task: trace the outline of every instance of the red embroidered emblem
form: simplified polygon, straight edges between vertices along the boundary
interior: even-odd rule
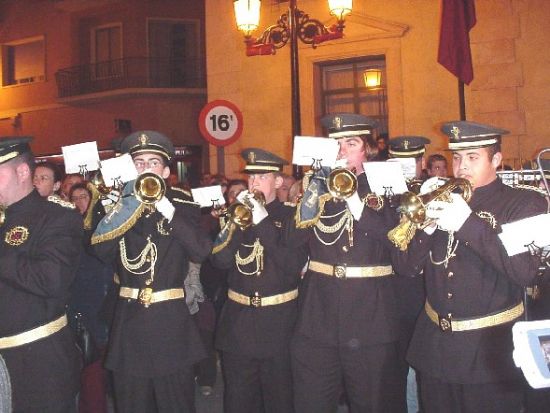
[[[26,227],[20,226],[16,226],[8,231],[5,235],[5,242],[10,245],[17,246],[22,244],[28,239],[29,231]]]

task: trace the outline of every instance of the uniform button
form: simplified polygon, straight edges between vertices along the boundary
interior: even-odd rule
[[[146,262],[149,262],[147,263],[151,262],[151,258],[149,257],[147,257],[146,260]]]
[[[449,292],[447,295],[448,299],[451,299],[453,296],[453,294]]]
[[[454,274],[451,270],[448,274],[448,278],[452,278],[454,275]]]
[[[348,247],[344,245],[342,248],[342,249],[344,252],[348,252],[349,250],[349,248]]]

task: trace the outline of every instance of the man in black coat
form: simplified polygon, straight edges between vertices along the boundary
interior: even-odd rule
[[[193,365],[205,355],[195,323],[191,318],[184,299],[184,283],[189,261],[200,262],[209,255],[212,243],[207,235],[200,227],[200,209],[187,193],[176,188],[167,188],[165,194],[153,199],[162,180],[168,178],[170,172],[169,163],[174,155],[173,143],[163,134],[153,131],[140,131],[127,136],[121,144],[121,151],[131,155],[140,177],[148,176],[135,190],[133,181],[127,184],[119,201],[99,224],[92,238],[95,252],[105,261],[116,260],[120,282],[120,292],[110,333],[106,367],[113,371],[115,399],[118,412],[139,412],[164,411],[195,412]]]
[[[83,235],[82,220],[73,205],[56,197],[42,198],[34,188],[32,182],[34,159],[29,147],[30,138],[0,139],[0,354],[5,360],[10,377],[13,394],[13,409],[17,412],[75,412],[79,380],[80,361],[72,333],[68,327],[65,309],[69,296],[69,290],[78,265]]]
[[[282,226],[294,216],[295,209],[280,202],[276,196],[276,191],[281,185],[283,180],[281,173],[285,161],[277,156],[261,149],[249,148],[241,153],[246,162],[245,171],[248,175],[248,191],[244,191],[237,197],[241,202],[252,207],[250,226],[234,224],[237,213],[220,232],[211,259],[215,266],[228,270],[228,298],[224,305],[218,325],[216,343],[222,354],[225,384],[225,412],[230,413],[255,413],[263,411],[285,413],[292,413],[292,378],[290,366],[289,343],[296,318],[299,274],[306,260],[305,254],[299,249],[291,249],[280,244]],[[260,192],[265,199],[265,205],[257,200]]]
[[[436,223],[418,232],[405,252],[396,252],[395,269],[402,274],[415,274],[423,270],[426,283],[426,302],[417,322],[408,353],[408,361],[420,373],[423,407],[426,413],[448,411],[502,413],[519,411],[523,401],[521,371],[515,367],[512,356],[513,345],[511,331],[514,321],[521,319],[524,309],[522,299],[524,286],[532,285],[537,274],[539,260],[527,252],[509,256],[498,235],[502,225],[545,212],[546,204],[542,196],[532,191],[511,188],[503,184],[495,175],[502,158],[500,139],[507,131],[486,125],[463,121],[445,123],[441,130],[450,137],[449,148],[453,153],[453,172],[455,177],[466,179],[473,187],[473,195],[468,204],[459,194],[451,194],[451,202],[433,201],[428,204],[427,215]]]
[[[343,165],[341,169],[333,169],[341,176],[334,179],[333,194],[327,191],[327,171],[323,168],[305,178],[305,193],[298,207],[299,216],[286,233],[286,241],[292,246],[307,246],[310,260],[300,291],[300,306],[297,324],[291,347],[296,411],[302,413],[327,413],[335,411],[341,393],[345,390],[352,412],[402,412],[406,410],[404,392],[399,390],[400,368],[398,356],[400,328],[395,281],[390,257],[391,245],[386,235],[394,221],[391,210],[384,207],[383,199],[371,192],[363,166],[375,145],[370,134],[376,122],[366,116],[355,114],[332,114],[322,119],[330,138],[338,139],[339,149],[338,158]],[[348,194],[339,194],[337,190],[341,182],[347,182],[346,174],[356,175],[357,186],[350,185]]]

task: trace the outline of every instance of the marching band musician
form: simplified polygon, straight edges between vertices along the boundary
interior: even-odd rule
[[[422,231],[418,231],[405,252],[395,251],[394,267],[399,274],[416,274],[424,270],[427,299],[417,322],[408,352],[408,361],[419,372],[423,407],[426,413],[451,411],[499,413],[518,412],[522,404],[522,389],[521,372],[514,365],[512,354],[513,347],[511,330],[513,322],[521,318],[524,311],[522,300],[523,287],[532,284],[538,268],[538,260],[527,253],[509,257],[498,235],[501,225],[546,211],[544,199],[534,192],[510,188],[497,179],[496,171],[502,159],[500,139],[508,131],[473,122],[457,121],[444,124],[442,130],[449,138],[449,148],[453,154],[453,173],[455,177],[467,179],[472,186],[473,195],[469,204],[458,194],[449,194],[453,202],[433,201],[427,205],[427,216],[436,222]]]
[[[218,324],[216,339],[217,348],[222,352],[225,386],[224,404],[226,413],[254,413],[262,411],[284,413],[292,413],[292,377],[290,365],[289,344],[296,317],[299,273],[307,258],[304,251],[282,246],[280,241],[283,224],[294,216],[295,208],[281,202],[276,198],[277,189],[283,184],[282,169],[288,162],[273,154],[261,149],[249,148],[241,151],[246,163],[244,171],[248,176],[248,191],[242,191],[236,199],[243,204],[248,204],[251,209],[252,221],[250,226],[245,225],[245,220],[230,216],[226,225],[217,237],[211,259],[215,266],[228,270],[228,298],[224,305]],[[265,206],[262,201],[258,191],[264,196]]]
[[[398,307],[402,326],[400,330],[401,336],[399,350],[399,360],[402,364],[402,391],[407,393],[407,400],[409,404],[416,403],[418,408],[419,401],[417,381],[414,370],[409,368],[406,358],[407,349],[414,330],[417,317],[422,309],[425,300],[424,281],[422,276],[418,274],[414,276],[401,276],[396,280],[398,299]],[[423,181],[422,174],[426,145],[432,143],[428,138],[421,136],[399,136],[389,140],[389,157],[395,159],[414,159],[414,176],[410,177],[408,184],[411,191],[418,192]],[[407,377],[411,379],[408,383]]]
[[[44,199],[33,187],[34,157],[29,146],[30,137],[15,137],[0,139],[0,227],[1,231],[0,260],[0,354],[5,361],[11,381],[13,412],[76,412],[76,397],[79,387],[80,359],[65,312],[70,290],[78,265],[83,235],[82,219],[71,203],[61,200],[54,195]]]
[[[120,285],[119,298],[116,306],[105,364],[108,369],[113,371],[115,399],[117,412],[139,412],[164,411],[195,412],[193,365],[205,355],[197,328],[188,311],[184,297],[184,281],[190,261],[200,262],[208,256],[212,244],[208,236],[200,227],[200,209],[187,192],[176,188],[166,188],[164,195],[152,205],[138,198],[139,191],[130,181],[124,188],[119,201],[99,223],[92,238],[92,244],[98,256],[107,262],[116,262]],[[128,136],[121,142],[121,151],[131,155],[140,178],[149,173],[158,178],[159,184],[170,175],[169,163],[174,155],[174,146],[167,136],[155,131],[139,131]]]
[[[363,115],[346,113],[328,115],[321,120],[330,138],[338,140],[339,147],[338,160],[346,166],[331,172],[353,174],[357,185],[343,201],[330,194],[327,182],[325,167],[304,178],[304,194],[298,207],[295,223],[287,229],[286,240],[292,246],[307,245],[310,258],[309,267],[304,277],[300,292],[300,308],[291,350],[296,412],[304,413],[326,413],[335,411],[341,394],[344,389],[352,412],[402,412],[406,410],[405,395],[397,389],[400,378],[398,355],[399,325],[395,284],[390,258],[391,248],[385,234],[394,220],[389,209],[384,207],[382,198],[371,193],[363,168],[363,163],[376,146],[371,134],[375,121]]]

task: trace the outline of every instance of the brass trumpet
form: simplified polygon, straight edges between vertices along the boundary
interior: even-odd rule
[[[457,189],[461,189],[463,198],[467,203],[471,199],[472,191],[471,184],[466,179],[460,178],[450,178],[445,184],[431,192],[423,195],[418,195],[412,192],[405,192],[402,196],[400,205],[397,209],[402,215],[400,224],[387,233],[389,240],[402,251],[406,250],[415,233],[417,228],[423,228],[429,224],[426,218],[426,209],[429,203],[436,200],[440,201],[451,202],[450,194]]]
[[[137,199],[142,203],[148,205],[153,205],[163,197],[166,191],[166,183],[160,176],[152,172],[146,172],[139,175],[134,184],[134,193]]]
[[[5,206],[0,204],[0,226],[1,226],[5,223],[6,215],[6,208]]]
[[[326,181],[328,190],[331,195],[335,198],[339,200],[344,200],[350,197],[356,192],[357,188],[357,179],[354,173],[348,169],[339,167],[332,170],[328,176]]]
[[[252,216],[253,205],[247,198],[243,198],[243,202],[236,201],[227,207],[221,214],[222,215],[231,222],[243,230],[247,228],[252,225],[253,221]],[[262,205],[266,204],[265,196],[261,191],[255,190],[252,194],[255,199]]]

